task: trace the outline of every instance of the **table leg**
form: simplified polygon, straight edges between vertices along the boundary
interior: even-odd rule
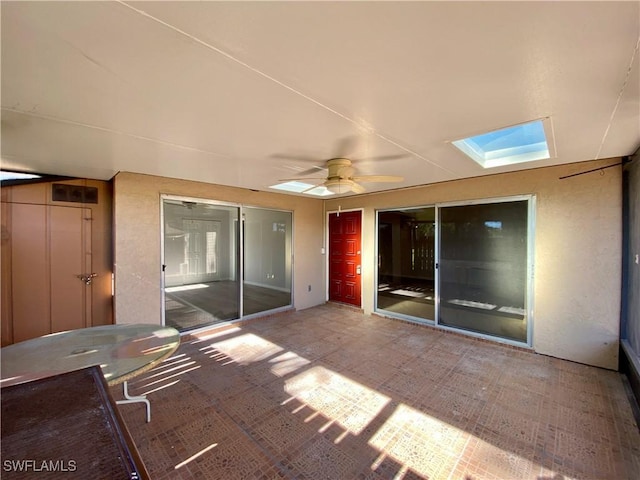
[[[146,396],[130,396],[128,390],[128,383],[126,380],[123,384],[123,393],[126,400],[117,400],[116,403],[118,404],[141,403],[146,403],[146,420],[148,424],[151,418],[150,403]]]

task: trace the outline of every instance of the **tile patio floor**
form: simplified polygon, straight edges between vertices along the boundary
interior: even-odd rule
[[[196,337],[184,337],[176,353],[155,369],[135,379],[130,385],[130,394],[150,393],[153,420],[146,425],[142,405],[120,405],[120,410],[153,479],[394,479],[534,479],[538,480],[587,479],[640,479],[640,436],[620,374],[409,323],[372,316],[330,304],[302,311],[276,315],[224,330],[213,330]],[[112,387],[113,396],[120,399],[121,389]]]

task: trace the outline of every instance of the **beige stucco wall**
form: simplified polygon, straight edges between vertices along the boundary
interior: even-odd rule
[[[115,296],[115,323],[161,323],[162,314],[161,275],[161,194],[165,194],[215,200],[230,203],[293,211],[293,236],[293,286],[294,308],[303,309],[325,302],[324,281],[324,257],[321,252],[323,244],[323,202],[318,199],[263,192],[167,178],[129,173],[120,173],[114,178]]]
[[[622,219],[621,167],[617,167],[561,180],[559,177],[619,162],[619,158],[600,161],[529,170],[437,184],[425,187],[327,200],[326,211],[363,209],[363,308],[367,314],[374,309],[375,279],[375,209],[428,205],[439,203],[531,194],[536,197],[535,224],[533,323],[533,349],[539,353],[611,369],[617,369],[620,307]]]

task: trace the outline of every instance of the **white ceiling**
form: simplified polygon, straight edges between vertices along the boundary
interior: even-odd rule
[[[404,183],[367,183],[368,192],[520,169],[628,155],[640,147],[640,1],[629,2],[7,2],[1,2],[2,11],[2,168],[108,180],[121,170],[265,190],[283,177],[294,177],[332,157],[345,155],[354,160],[359,174],[404,175]],[[482,169],[449,144],[452,140],[544,117],[552,117],[557,158],[509,167]],[[391,160],[375,160],[376,156],[404,156]]]

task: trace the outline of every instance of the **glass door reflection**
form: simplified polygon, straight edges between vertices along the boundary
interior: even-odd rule
[[[238,318],[240,314],[240,287],[238,269],[238,226],[239,207],[228,206],[196,201],[190,201],[164,198],[163,203],[164,241],[164,278],[165,324],[183,331]]]
[[[440,247],[439,270],[439,324],[524,343],[528,341],[527,298],[528,241],[529,235],[528,200],[495,203],[451,206],[439,208]]]
[[[244,207],[243,212],[244,224],[243,241],[243,316],[245,316],[292,305],[292,216],[291,212],[249,207]]]
[[[435,207],[425,207],[412,209],[385,211],[378,212],[378,284],[376,301],[377,309],[422,320],[435,320],[434,268],[435,264]]]

